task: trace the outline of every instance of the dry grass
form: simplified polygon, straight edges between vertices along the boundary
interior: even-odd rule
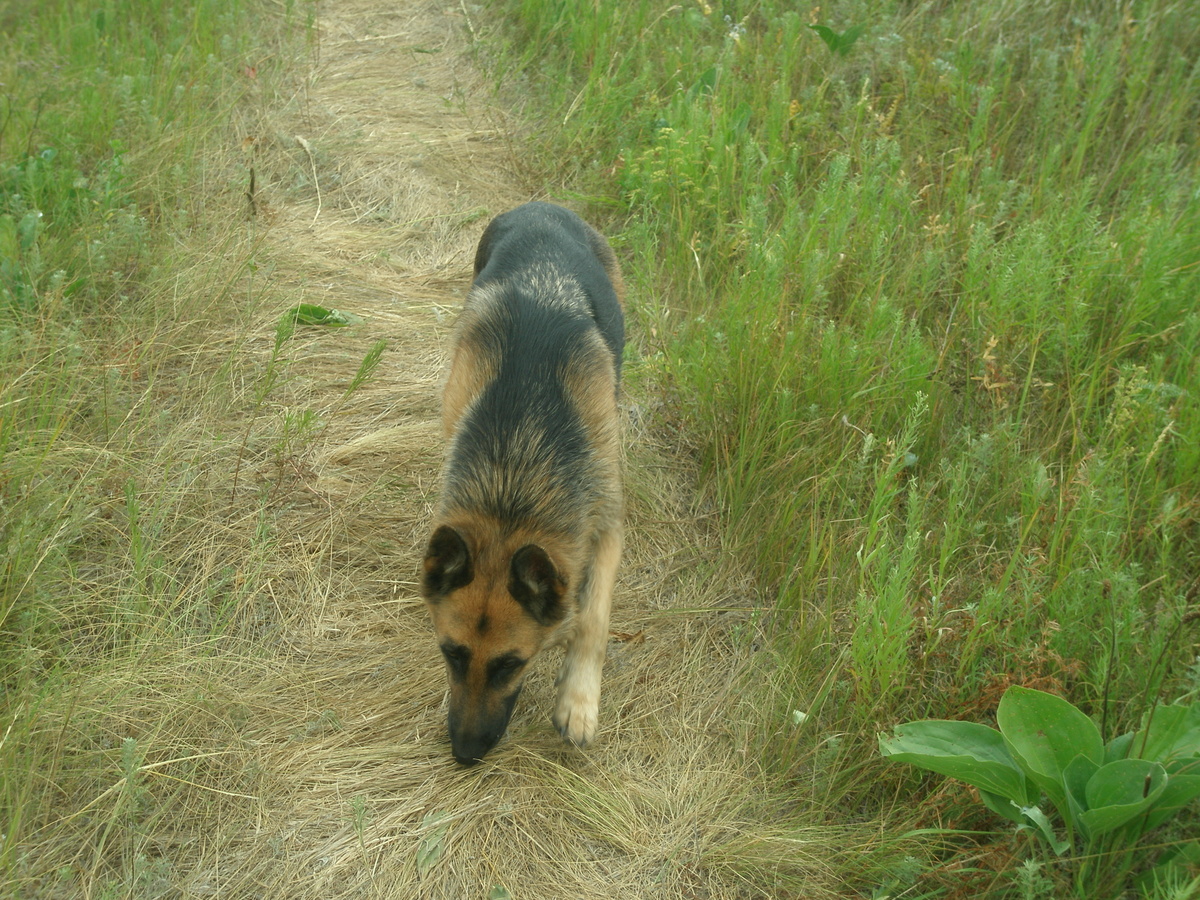
[[[471,256],[486,216],[525,200],[508,137],[517,127],[491,106],[464,54],[465,17],[439,3],[331,2],[321,21],[320,62],[291,108],[266,112],[278,138],[259,141],[259,223],[227,250],[251,254],[258,267],[212,289],[251,300],[249,328],[189,339],[195,329],[158,337],[179,351],[159,402],[192,408],[156,453],[124,447],[129,474],[159,502],[168,490],[187,491],[158,528],[158,551],[188,575],[155,606],[130,610],[141,639],[118,652],[5,737],[41,746],[40,770],[29,789],[44,798],[16,890],[30,896],[483,897],[500,884],[516,898],[836,896],[830,861],[854,842],[848,832],[780,828],[778,792],[755,765],[747,683],[754,653],[730,631],[746,625],[754,596],[692,504],[692,471],[663,446],[645,409],[629,416],[629,542],[619,581],[598,744],[584,754],[563,744],[550,724],[554,659],[544,662],[528,683],[506,739],[484,764],[467,771],[453,762],[445,735],[445,676],[415,584],[415,568],[435,496],[441,444],[436,397],[447,331],[468,284]],[[350,310],[366,320],[353,329],[301,332],[283,349],[283,380],[257,405],[253,400],[283,306],[303,301]],[[118,483],[90,533],[96,549],[130,526]],[[346,389],[366,351],[381,338],[389,344],[374,378],[347,398]],[[314,410],[321,428],[296,436],[287,423],[303,410]],[[205,473],[182,486],[167,476],[185,461]],[[103,588],[80,571],[79,604]],[[209,623],[182,622],[204,609]]]

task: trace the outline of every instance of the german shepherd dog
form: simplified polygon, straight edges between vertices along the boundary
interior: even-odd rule
[[[473,284],[453,335],[451,361],[442,399],[443,426],[448,443],[442,493],[423,563],[422,590],[449,674],[449,732],[454,758],[463,765],[475,764],[503,737],[530,661],[545,647],[566,642],[553,721],[565,740],[582,747],[595,737],[612,593],[623,542],[623,510],[617,394],[624,341],[623,284],[614,254],[604,238],[575,214],[552,204],[532,202],[496,217],[485,230],[475,255]]]

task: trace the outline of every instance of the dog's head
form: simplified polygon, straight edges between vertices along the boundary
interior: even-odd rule
[[[502,542],[476,543],[468,530],[442,525],[433,532],[423,563],[422,588],[447,668],[450,682],[449,731],[454,758],[463,765],[475,765],[499,740],[505,732],[529,662],[567,618],[566,582],[543,547],[529,542],[509,551]]]

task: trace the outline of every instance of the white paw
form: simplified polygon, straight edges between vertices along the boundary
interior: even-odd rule
[[[553,720],[563,739],[583,748],[594,739],[598,724],[598,692],[587,692],[566,689],[560,692]]]

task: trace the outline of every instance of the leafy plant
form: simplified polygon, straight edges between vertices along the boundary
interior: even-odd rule
[[[26,211],[19,219],[9,214],[0,215],[0,299],[6,307],[17,309],[33,308],[36,295],[35,284],[43,266],[38,246],[38,239],[43,227],[43,213],[37,210]]]
[[[998,731],[976,722],[927,720],[898,725],[891,737],[878,737],[883,756],[963,780],[976,787],[985,806],[1024,829],[1041,835],[1059,857],[1078,847],[1084,854],[1077,881],[1081,896],[1089,896],[1099,878],[1124,877],[1130,868],[1132,851],[1146,833],[1160,826],[1200,794],[1200,703],[1158,707],[1147,713],[1140,729],[1104,742],[1094,721],[1062,697],[1015,685],[1006,691],[997,710]],[[1066,837],[1061,839],[1039,801],[1044,794],[1065,825]],[[1100,870],[1101,859],[1117,866],[1116,872]]]
[[[449,813],[445,811],[433,811],[425,815],[421,824],[423,835],[416,852],[416,862],[419,875],[423,878],[441,858],[445,849],[445,838],[450,827]]]
[[[351,798],[349,802],[351,813],[351,823],[358,841],[359,847],[364,859],[368,858],[367,854],[365,834],[370,811],[367,802],[367,798],[361,793]]]
[[[343,399],[350,395],[369,380],[377,369],[383,353],[387,347],[387,341],[382,339],[375,342],[365,355],[357,371],[344,392]]]
[[[360,317],[334,309],[330,309],[320,305],[307,303],[301,303],[284,313],[280,324],[288,323],[306,325],[322,325],[332,327],[344,327],[362,321]]]
[[[865,28],[862,24],[849,27],[844,32],[838,33],[828,26],[817,24],[807,26],[823,40],[832,52],[845,57],[849,52],[852,46],[861,35]]]

